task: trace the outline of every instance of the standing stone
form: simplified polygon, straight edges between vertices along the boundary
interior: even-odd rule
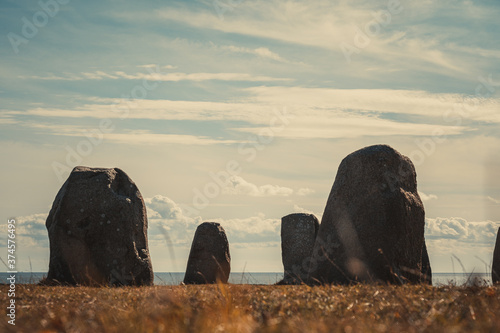
[[[495,285],[495,283],[500,283],[500,228],[499,228],[497,233],[497,237],[493,255],[492,272],[492,281]]]
[[[432,285],[432,271],[430,263],[430,261],[427,250],[427,247],[424,239],[422,254],[422,262],[421,277],[420,281],[427,284]]]
[[[229,244],[224,229],[219,223],[209,222],[203,222],[197,229],[193,241],[188,261],[184,282],[186,284],[213,284],[218,282],[227,283],[230,272],[230,259]]]
[[[284,279],[278,284],[298,284],[307,281],[309,266],[313,249],[319,226],[319,221],[313,214],[292,214],[282,218],[281,231],[282,259],[284,267]]]
[[[70,175],[58,193],[46,222],[50,244],[50,259],[48,275],[44,283],[49,284],[129,286],[153,285],[153,272],[148,249],[146,209],[141,194],[133,181],[121,169],[93,168],[79,166],[74,168]]]
[[[376,145],[361,149],[347,156],[341,163],[326,206],[314,249],[309,276],[311,283],[329,283],[346,284],[357,282],[417,283],[422,281],[423,266],[428,266],[427,271],[430,275],[430,264],[421,261],[425,255],[424,224],[424,207],[417,191],[416,174],[413,164],[409,159],[387,145]]]

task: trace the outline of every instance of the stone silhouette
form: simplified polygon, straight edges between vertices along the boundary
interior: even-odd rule
[[[497,237],[493,255],[492,272],[492,280],[493,284],[500,283],[500,228],[499,228],[497,233]]]
[[[148,247],[146,209],[141,194],[133,181],[121,169],[93,168],[79,166],[74,168],[55,198],[52,208],[46,221],[50,244],[50,259],[48,276],[43,283],[50,284],[128,286],[153,285],[153,272]]]
[[[229,244],[224,229],[219,223],[209,222],[203,222],[196,230],[188,260],[187,267],[184,279],[184,284],[211,284],[219,282],[227,283],[230,272],[230,259]]]
[[[319,227],[319,221],[313,214],[301,214],[292,214],[282,218],[281,232],[282,259],[284,267],[284,279],[278,284],[299,284],[307,281],[307,279],[312,252]]]
[[[432,285],[432,271],[430,263],[430,261],[427,250],[427,247],[424,238],[422,253],[422,262],[421,267],[422,265],[421,274],[421,279],[420,279],[422,283],[426,283]]]
[[[376,282],[397,283],[431,281],[431,271],[425,246],[424,234],[425,218],[424,207],[417,191],[416,174],[413,164],[409,159],[387,145],[376,145],[361,149],[347,156],[341,163],[326,206],[314,248],[309,275],[309,283],[326,283],[347,284],[355,282]]]

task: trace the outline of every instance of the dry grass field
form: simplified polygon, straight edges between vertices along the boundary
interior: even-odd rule
[[[135,288],[46,287],[32,285],[18,285],[16,293],[17,314],[15,327],[8,324],[6,314],[8,285],[1,285],[0,301],[4,314],[0,326],[1,332],[244,332],[480,332],[500,332],[500,287],[478,286],[474,287],[395,286],[369,285],[309,287],[304,285],[298,286],[215,285],[201,286],[162,286]]]

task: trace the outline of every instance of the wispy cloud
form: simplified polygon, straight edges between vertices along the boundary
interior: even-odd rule
[[[419,91],[372,89],[374,90],[288,87],[253,87],[244,90],[251,95],[232,102],[212,102],[160,100],[133,100],[127,101],[111,98],[92,98],[90,103],[72,109],[36,108],[25,111],[7,111],[3,113],[9,117],[24,116],[80,118],[84,117],[118,119],[178,120],[197,121],[236,121],[250,124],[246,126],[235,127],[231,130],[259,135],[268,126],[274,110],[288,105],[289,114],[295,118],[281,131],[276,131],[276,136],[288,138],[351,138],[367,136],[391,136],[395,135],[430,136],[439,133],[443,135],[456,135],[466,133],[474,128],[455,125],[457,115],[453,113],[459,103],[464,101],[464,96],[457,94],[436,94]],[[500,100],[491,99],[480,102],[482,106],[473,112],[459,114],[466,119],[489,122],[500,122],[500,116],[497,111]],[[414,115],[422,117],[420,122],[410,119],[393,120],[387,115]],[[159,142],[163,140],[170,141],[176,137],[157,136],[154,138]],[[116,141],[124,141],[125,137],[118,134],[109,137]],[[143,139],[149,133],[141,133]],[[141,138],[137,137],[139,143]]]
[[[368,38],[368,46],[362,50],[366,62],[372,60],[406,69],[411,68],[419,71],[445,74],[449,76],[465,78],[477,71],[474,64],[460,54],[460,49],[454,49],[447,33],[436,31],[438,26],[429,21],[426,25],[433,25],[432,38],[429,38],[429,32],[421,29],[420,18],[415,12],[424,12],[431,17],[437,13],[438,8],[446,9],[439,5],[429,6],[425,9],[406,3],[401,3],[401,10],[390,15],[388,24],[378,24],[379,32],[374,36],[366,32],[366,25],[371,22],[377,23],[373,17],[381,12],[388,9],[386,4],[361,1],[332,3],[324,0],[306,4],[300,1],[289,1],[285,2],[275,0],[245,2],[238,5],[237,11],[246,15],[226,15],[223,21],[216,14],[205,11],[182,8],[171,8],[157,12],[160,20],[167,20],[187,24],[200,29],[209,29],[238,34],[304,46],[326,49],[341,53],[339,46],[342,42],[354,45],[354,40],[361,30]],[[469,13],[461,2],[455,6],[464,9],[454,12],[458,20]],[[414,21],[416,27],[408,34],[402,33],[402,23],[407,24]],[[491,52],[476,46],[474,53],[478,54]],[[480,6],[473,6],[470,10],[476,9]],[[464,38],[469,36],[463,31]],[[186,22],[185,17],[191,18]]]
[[[260,57],[277,61],[279,62],[283,62],[288,63],[289,61],[283,58],[278,54],[264,47],[261,47],[253,49],[243,47],[239,47],[231,45],[229,46],[223,46],[220,48],[233,52],[238,53],[251,54]]]
[[[500,107],[500,98],[480,98],[467,96],[462,94],[444,93],[433,93],[419,90],[373,89],[338,89],[294,87],[279,87],[253,87],[246,90],[254,95],[254,101],[261,103],[273,104],[281,104],[286,101],[290,104],[298,106],[308,106],[320,109],[348,109],[366,112],[373,112],[416,115],[435,118],[442,124],[455,124],[458,118],[496,123],[500,123],[500,115],[497,111]]]
[[[18,123],[18,121],[9,116],[0,115],[0,124],[5,125],[10,124],[14,124]]]
[[[500,204],[500,200],[496,199],[492,197],[488,196],[487,199],[492,202],[496,204]]]
[[[270,184],[258,186],[254,184],[247,181],[241,177],[237,176],[232,176],[229,183],[223,190],[224,194],[237,195],[245,195],[257,197],[286,196],[284,197],[290,196],[294,193],[293,189],[276,185],[270,185]]]
[[[422,201],[426,202],[427,201],[434,200],[438,199],[437,195],[431,194],[426,194],[423,192],[418,191],[419,195]]]
[[[229,81],[265,82],[282,81],[293,81],[289,78],[277,78],[266,76],[253,75],[246,73],[167,73],[135,73],[131,74],[120,71],[116,71],[111,73],[107,73],[102,71],[98,71],[94,72],[83,72],[78,74],[66,73],[63,75],[50,74],[45,76],[20,76],[21,79],[44,80],[80,81],[81,80],[97,80],[110,79],[115,80],[119,79],[136,80],[144,80],[169,82],[188,81],[195,81],[195,82],[212,80]]]
[[[100,133],[107,142],[131,145],[156,145],[165,144],[188,145],[203,145],[236,144],[242,142],[235,140],[226,140],[218,138],[213,138],[206,136],[183,134],[169,134],[157,133],[147,130],[121,130],[104,134]],[[88,131],[87,127],[75,125],[66,125],[43,123],[37,123],[29,121],[27,122],[16,122],[20,125],[34,130],[39,134],[46,134],[58,136],[77,137],[86,138],[94,133]]]
[[[116,143],[131,145],[151,145],[166,144],[189,145],[203,145],[226,144],[231,144],[240,143],[240,141],[230,140],[219,140],[204,136],[186,135],[163,134],[153,133],[143,130],[139,131],[131,131],[127,133],[112,133],[106,134],[106,140]]]

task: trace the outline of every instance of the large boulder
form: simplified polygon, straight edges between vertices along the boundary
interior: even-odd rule
[[[128,286],[153,285],[153,272],[148,247],[146,209],[141,195],[135,183],[121,169],[93,168],[79,166],[74,168],[70,175],[58,193],[46,221],[50,244],[50,259],[48,275],[44,283],[50,284]]]
[[[213,284],[218,282],[227,283],[230,272],[230,259],[229,244],[224,229],[219,223],[209,222],[203,222],[196,230],[188,260],[187,267],[184,279],[184,284]]]
[[[299,284],[307,281],[308,274],[311,257],[319,227],[319,221],[314,215],[300,213],[286,216],[282,218],[281,232],[282,259],[284,267],[284,279],[278,284]]]
[[[309,277],[311,283],[326,283],[347,284],[355,282],[417,283],[430,281],[430,268],[424,240],[424,207],[417,191],[416,172],[413,164],[409,159],[387,145],[376,145],[361,149],[347,156],[341,163],[326,206],[313,252]],[[429,276],[425,277],[424,272]]]
[[[495,283],[500,283],[500,227],[498,230],[496,242],[493,255],[492,272],[492,281],[495,285]]]

